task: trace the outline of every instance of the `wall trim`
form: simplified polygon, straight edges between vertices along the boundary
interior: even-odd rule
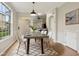
[[[10,49],[17,40],[15,40],[15,41],[11,43],[8,47],[4,49],[5,50],[1,52],[0,55],[2,56],[6,55],[5,54],[8,50],[9,49]]]
[[[76,52],[77,54],[78,51],[68,46],[65,46],[72,50]]]

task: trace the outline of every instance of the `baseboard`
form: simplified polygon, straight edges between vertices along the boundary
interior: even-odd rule
[[[77,52],[79,55],[79,50]]]
[[[9,46],[7,46],[9,47],[5,49],[1,54],[1,56],[5,56],[5,55],[10,48],[15,44],[17,40],[16,40]]]
[[[78,51],[70,47],[66,44],[59,41],[57,41],[57,42],[62,44],[72,50],[79,54],[79,49]],[[49,46],[51,46],[50,44]]]
[[[65,46],[72,50],[76,52],[76,53],[79,52],[74,49],[68,46]]]

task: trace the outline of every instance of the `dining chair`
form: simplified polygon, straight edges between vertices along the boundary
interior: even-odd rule
[[[38,29],[37,32],[42,34],[47,35],[48,34],[48,30],[46,29],[41,29],[43,30]],[[36,38],[35,41],[36,43]]]
[[[48,35],[48,30],[46,29],[42,29],[41,32],[41,34]],[[48,39],[50,38],[44,38],[44,44],[46,47],[48,43]]]
[[[43,34],[47,35],[48,34],[48,30],[46,29],[42,29],[41,32],[41,34]]]
[[[48,32],[48,31],[43,34],[45,34],[49,36],[49,38],[45,38],[44,41],[47,47],[49,47],[49,42],[52,37],[52,32]]]
[[[49,39],[51,39],[52,38],[53,32],[51,31],[48,32]]]
[[[17,53],[18,54],[20,47],[22,44],[23,43],[25,47],[25,52],[27,52],[26,49],[26,39],[24,39],[24,35],[21,35],[21,32],[18,36],[18,40],[19,44],[18,46]]]

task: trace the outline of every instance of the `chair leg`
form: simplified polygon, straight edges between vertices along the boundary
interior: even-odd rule
[[[24,42],[26,54],[27,53],[27,49],[26,51],[27,48],[26,45],[26,42]]]
[[[35,37],[35,41],[36,43],[36,39]]]
[[[20,41],[17,51],[17,55],[21,44],[21,42]]]

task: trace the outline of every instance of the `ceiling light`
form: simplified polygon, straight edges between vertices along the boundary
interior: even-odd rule
[[[32,5],[33,9],[31,13],[30,12],[31,16],[37,16],[37,19],[40,19],[39,15],[35,12],[34,7],[35,2],[32,2],[33,6]]]
[[[32,2],[33,6],[33,9],[31,13],[29,14],[36,14],[35,9],[34,11],[34,6],[35,2]]]

